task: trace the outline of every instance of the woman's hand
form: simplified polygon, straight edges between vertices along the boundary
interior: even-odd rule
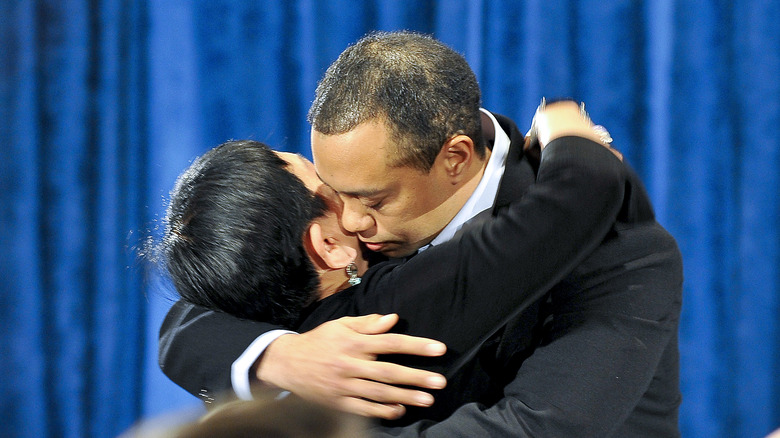
[[[579,104],[571,100],[565,100],[547,104],[543,98],[541,105],[537,109],[527,136],[531,146],[537,141],[541,151],[552,141],[563,136],[575,136],[585,138],[601,144],[622,160],[622,154],[610,146],[612,139],[606,129],[600,125],[594,125],[584,108],[584,104]]]

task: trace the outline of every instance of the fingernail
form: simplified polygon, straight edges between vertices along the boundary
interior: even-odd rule
[[[425,348],[428,353],[434,355],[440,355],[445,353],[446,351],[446,345],[445,345],[441,343],[431,343],[433,344],[428,344]]]
[[[419,393],[415,398],[418,404],[421,405],[425,406],[429,406],[433,404],[434,400],[433,396],[427,393]]]
[[[442,388],[446,386],[446,379],[442,376],[431,376],[433,377],[428,377],[426,380],[426,384],[430,387],[436,389]]]

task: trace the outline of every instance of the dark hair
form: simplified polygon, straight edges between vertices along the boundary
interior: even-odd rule
[[[189,168],[180,175],[171,193],[166,218],[166,229],[159,253],[180,296],[186,301],[241,317],[290,326],[297,321],[301,309],[315,300],[318,294],[319,280],[303,246],[303,238],[311,221],[326,212],[325,202],[308,190],[301,180],[286,169],[287,163],[264,144],[252,141],[231,141],[214,148],[195,160]]]
[[[429,36],[411,32],[378,32],[369,34],[345,50],[327,70],[316,90],[316,95],[308,114],[308,119],[314,130],[326,135],[343,134],[372,119],[386,122],[391,136],[399,147],[390,164],[396,166],[411,166],[426,172],[430,170],[445,141],[454,135],[464,134],[473,139],[478,156],[484,156],[484,144],[481,131],[480,90],[475,76],[465,59],[451,48]]]

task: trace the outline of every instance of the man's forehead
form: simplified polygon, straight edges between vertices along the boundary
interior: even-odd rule
[[[376,180],[370,181],[362,181],[357,178],[353,178],[354,174],[337,175],[330,181],[321,177],[318,172],[317,175],[324,184],[340,194],[354,197],[371,198],[380,195],[389,188],[381,181]]]
[[[349,195],[367,197],[374,196],[386,189],[389,177],[393,172],[388,166],[387,147],[387,140],[382,129],[374,125],[368,125],[362,124],[352,131],[341,134],[329,135],[312,131],[312,152],[315,170],[322,181],[340,193]]]

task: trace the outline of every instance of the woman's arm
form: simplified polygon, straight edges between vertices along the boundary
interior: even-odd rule
[[[448,360],[436,362],[443,366],[460,359],[459,355],[490,335],[508,319],[539,299],[550,287],[557,283],[598,246],[614,223],[622,204],[628,174],[618,154],[602,141],[604,131],[594,130],[591,122],[575,102],[560,102],[538,110],[529,133],[530,141],[538,140],[542,155],[537,180],[522,198],[487,221],[471,225],[459,238],[428,249],[404,263],[387,263],[370,272],[359,287],[323,301],[302,324],[301,330],[312,328],[321,322],[351,312],[355,314],[396,312],[401,316],[400,332],[438,339],[448,345]]]
[[[614,223],[621,206],[626,181],[624,164],[600,144],[578,137],[565,137],[553,141],[543,150],[537,183],[531,187],[523,198],[488,221],[471,226],[457,239],[431,248],[405,262],[381,265],[364,278],[364,283],[354,290],[332,296],[311,313],[299,329],[309,329],[328,319],[341,316],[348,306],[354,314],[397,312],[401,318],[402,332],[442,340],[448,347],[448,357],[452,358],[488,336],[506,320],[540,298],[550,287],[558,282],[598,246]]]

